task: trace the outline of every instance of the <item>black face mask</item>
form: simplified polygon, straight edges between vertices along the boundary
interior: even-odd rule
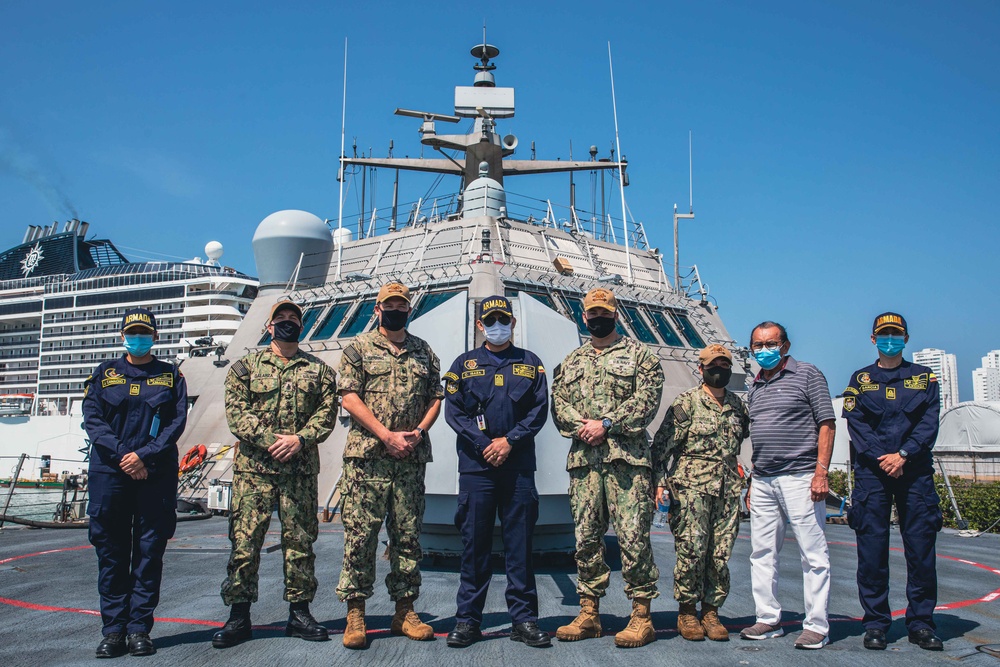
[[[732,368],[717,367],[709,367],[704,369],[703,376],[705,382],[709,387],[716,388],[723,388],[727,386],[732,376]]]
[[[274,332],[273,337],[276,341],[286,342],[298,342],[302,330],[300,325],[291,320],[283,320],[272,323]]]
[[[603,338],[608,336],[615,331],[616,325],[616,320],[612,317],[605,317],[588,317],[586,325],[588,330],[595,338]]]
[[[381,312],[380,325],[388,331],[398,331],[404,328],[409,315],[409,311],[389,310],[384,310]]]

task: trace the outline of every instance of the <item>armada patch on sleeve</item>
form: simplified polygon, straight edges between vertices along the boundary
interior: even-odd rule
[[[458,381],[459,377],[456,374],[449,371],[450,372],[447,372],[442,376],[444,380],[448,381],[449,380],[453,382]]]

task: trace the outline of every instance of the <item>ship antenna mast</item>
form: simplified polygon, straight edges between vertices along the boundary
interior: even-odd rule
[[[339,204],[338,217],[337,248],[337,261],[336,278],[339,280],[341,273],[341,265],[343,238],[342,233],[343,203],[343,194],[345,175],[344,165],[345,153],[346,113],[347,69],[348,41],[345,36],[344,72],[343,79],[342,127],[341,140],[340,161],[338,178],[339,184],[339,195],[338,200]]]
[[[689,129],[689,213],[693,213],[693,132]]]
[[[609,40],[608,44],[609,58],[609,67],[611,78],[612,97],[615,132],[616,149],[618,156],[618,164],[619,182],[623,215],[623,228],[628,279],[628,283],[632,284],[633,280],[629,248],[627,222],[627,215],[624,191],[624,178],[621,160],[621,154],[614,83],[611,45]]]

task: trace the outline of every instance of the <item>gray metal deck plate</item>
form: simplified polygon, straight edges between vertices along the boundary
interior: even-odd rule
[[[754,621],[754,607],[750,590],[748,524],[744,523],[731,564],[733,590],[720,615],[734,633],[729,643],[686,642],[676,634],[676,604],[672,598],[673,543],[669,532],[654,531],[653,543],[661,574],[662,596],[652,604],[658,641],[637,650],[615,649],[612,635],[626,625],[629,607],[622,590],[616,540],[608,537],[609,556],[613,563],[612,586],[602,605],[605,637],[576,643],[554,642],[552,649],[532,649],[509,640],[502,563],[496,559],[483,628],[489,635],[485,641],[463,650],[449,649],[443,639],[453,624],[457,583],[456,560],[424,561],[419,613],[437,632],[436,641],[419,643],[387,633],[393,607],[381,583],[389,564],[380,558],[376,594],[368,603],[369,650],[349,651],[340,644],[346,606],[336,600],[334,590],[341,563],[343,541],[339,524],[323,524],[316,548],[320,591],[312,607],[315,616],[331,630],[333,642],[311,643],[284,637],[283,626],[288,611],[282,595],[280,548],[261,556],[260,602],[254,606],[255,640],[224,651],[211,648],[210,635],[228,615],[218,596],[229,549],[225,519],[180,523],[166,555],[164,582],[153,635],[158,653],[142,660],[144,665],[326,665],[333,664],[466,666],[470,664],[616,665],[654,662],[659,665],[824,665],[863,661],[867,665],[932,664],[995,665],[999,661],[975,646],[1000,643],[1000,536],[986,535],[971,539],[944,532],[938,541],[940,594],[936,618],[946,651],[927,653],[908,643],[902,619],[896,621],[889,634],[890,648],[882,653],[862,649],[855,572],[854,533],[844,526],[828,526],[833,575],[830,603],[831,644],[820,651],[795,651],[792,645],[802,617],[801,573],[796,545],[789,539],[783,551],[779,597],[785,608],[786,637],[760,642],[740,641],[735,632]],[[4,529],[0,536],[0,665],[92,665],[100,636],[95,557],[83,530]],[[575,617],[577,602],[574,567],[565,559],[547,557],[537,561],[537,574],[542,628],[551,631]],[[898,535],[894,533],[890,563],[893,587],[890,598],[894,610],[904,609],[905,566]],[[279,538],[275,516],[265,547],[276,547]]]

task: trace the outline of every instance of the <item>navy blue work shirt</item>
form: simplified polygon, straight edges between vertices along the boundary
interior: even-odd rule
[[[871,468],[880,456],[905,450],[907,454],[907,464],[929,465],[932,461],[931,452],[939,430],[940,390],[937,377],[928,367],[904,361],[897,368],[889,369],[882,368],[876,363],[856,371],[844,393],[844,405],[842,415],[847,422],[853,448],[859,456],[857,464]]]
[[[459,460],[459,472],[477,472],[497,469],[485,461],[482,454],[494,438],[506,437],[512,449],[507,459],[498,469],[505,470],[536,470],[534,438],[541,430],[548,416],[547,380],[541,361],[534,353],[511,345],[501,352],[493,353],[486,349],[485,344],[458,357],[444,376],[446,401],[445,415],[447,423],[456,431]]]
[[[187,394],[185,378],[174,365],[154,359],[143,365],[132,365],[123,357],[102,362],[84,384],[85,392],[83,402],[84,425],[91,442],[90,472],[121,473],[120,462],[127,453],[135,452],[148,470],[149,475],[176,475],[178,470],[178,455],[177,442],[185,428],[187,415]]]

